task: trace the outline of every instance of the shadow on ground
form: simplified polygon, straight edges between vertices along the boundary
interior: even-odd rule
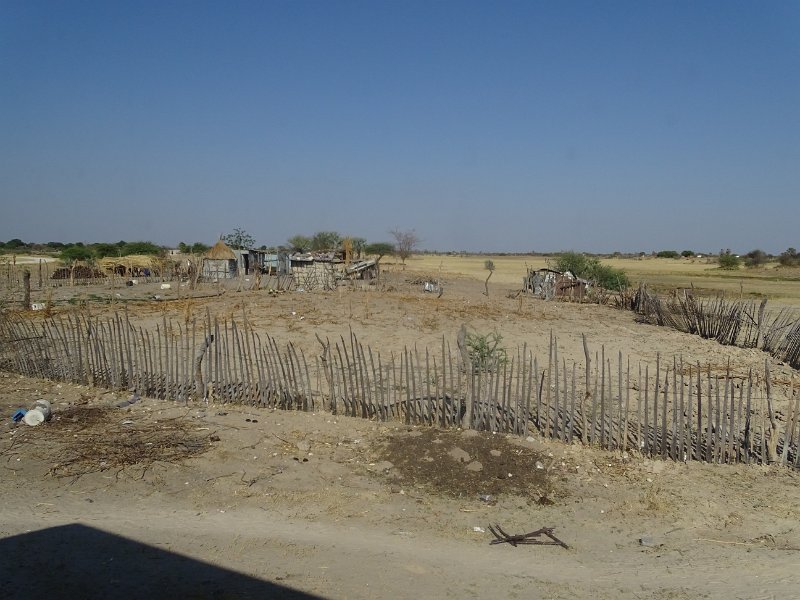
[[[318,597],[270,582],[258,579],[84,525],[71,524],[18,535],[0,540],[0,599],[107,599],[111,598],[212,600],[255,599],[270,598],[300,600],[314,600]]]

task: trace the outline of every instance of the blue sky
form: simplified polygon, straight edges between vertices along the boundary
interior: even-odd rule
[[[328,230],[388,242],[390,228],[415,229],[426,249],[485,251],[645,251],[665,249],[781,251],[800,244],[800,2],[473,2],[469,1],[47,2],[0,2],[0,241],[16,237],[29,241],[106,241],[146,239],[165,244],[213,240],[241,226],[263,244],[278,245],[294,234]]]

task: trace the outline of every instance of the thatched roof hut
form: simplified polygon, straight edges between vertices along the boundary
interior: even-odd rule
[[[237,258],[234,252],[221,239],[203,256],[203,262],[202,277],[210,279],[225,279],[235,277],[237,272]]]
[[[236,260],[236,256],[229,246],[228,247],[221,238],[204,256],[204,259],[215,260]]]

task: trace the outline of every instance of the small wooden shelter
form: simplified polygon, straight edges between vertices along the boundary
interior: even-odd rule
[[[537,269],[529,268],[527,273],[523,280],[523,287],[524,291],[547,300],[554,299],[571,300],[580,302],[584,300],[590,288],[590,282],[584,279],[576,277],[570,271],[562,272],[547,268]]]
[[[233,251],[221,239],[203,256],[202,276],[204,279],[215,280],[235,278],[237,274],[237,266],[238,262],[237,257]]]

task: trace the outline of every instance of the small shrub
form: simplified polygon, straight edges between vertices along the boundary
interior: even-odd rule
[[[661,250],[663,251],[659,251],[656,255],[657,258],[678,258],[679,256],[678,252],[673,250]]]
[[[681,256],[685,258],[687,258],[691,257],[695,255],[695,252],[691,250],[685,250],[681,252]]]
[[[472,365],[475,372],[483,371],[488,372],[494,372],[508,361],[506,349],[502,345],[502,335],[496,332],[492,332],[487,334],[469,333],[466,337],[466,344],[469,352]]]

